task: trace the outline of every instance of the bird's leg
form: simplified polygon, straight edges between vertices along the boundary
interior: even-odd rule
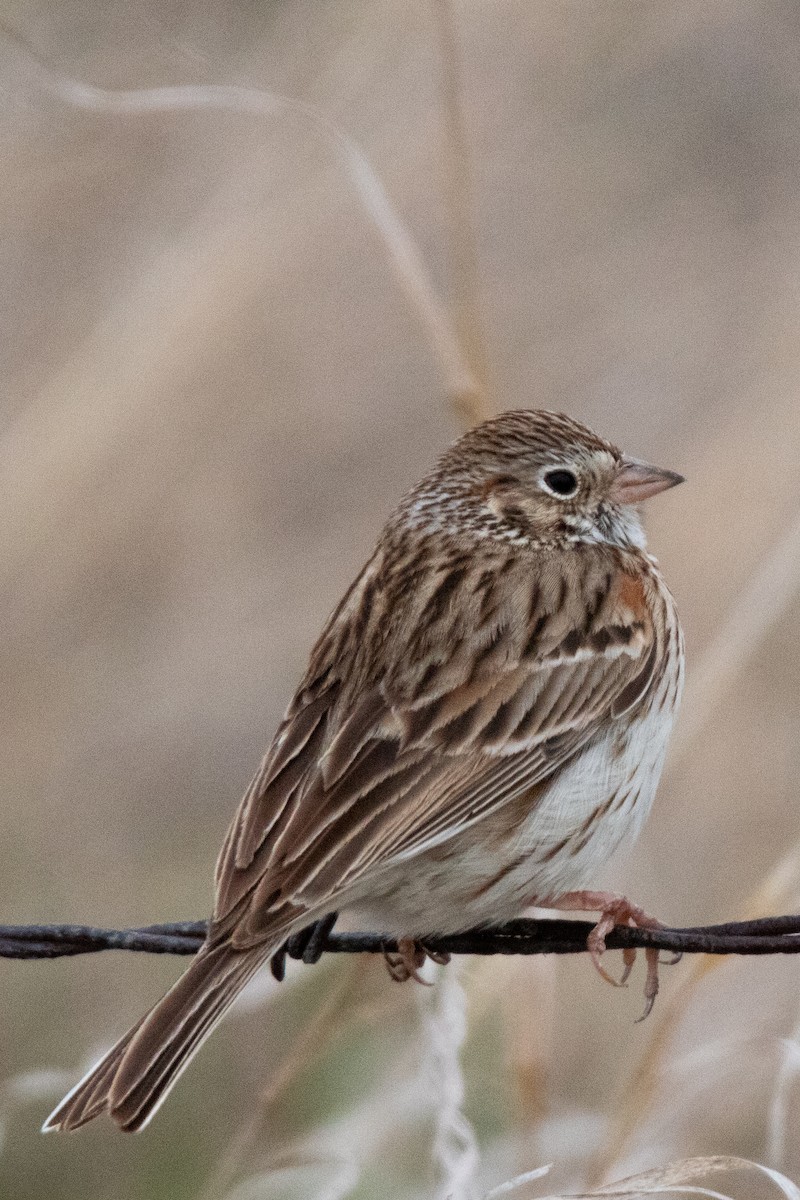
[[[622,951],[624,968],[620,981],[615,980],[603,967],[601,957],[606,948],[606,937],[616,925],[626,925],[647,929],[663,929],[664,925],[640,907],[619,894],[597,891],[577,891],[562,896],[547,906],[564,911],[599,911],[601,915],[599,920],[587,937],[587,948],[596,969],[603,979],[615,986],[625,986],[635,962],[636,951],[633,947]],[[639,1020],[644,1020],[652,1010],[659,988],[659,951],[654,948],[646,948],[645,1010]]]
[[[421,942],[409,937],[400,937],[397,942],[397,951],[384,951],[384,956],[391,978],[397,982],[404,982],[410,979],[430,987],[430,983],[421,976],[420,971],[427,958],[440,965],[446,965],[450,960],[450,954],[443,952],[430,950]]]
[[[411,979],[423,984],[428,984],[419,973],[425,962],[427,956],[425,952],[417,941],[409,937],[399,937],[397,941],[397,951],[384,950],[384,956],[388,971],[392,979],[397,982],[404,982]]]

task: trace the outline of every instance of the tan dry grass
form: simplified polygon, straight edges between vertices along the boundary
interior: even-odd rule
[[[393,500],[452,433],[440,402],[440,379],[385,267],[397,261],[452,391],[471,387],[431,279],[447,276],[447,208],[439,203],[442,68],[429,13],[394,4],[157,7],[142,0],[102,12],[79,0],[64,10],[33,5],[2,13],[67,80],[91,80],[85,112],[69,114],[8,46],[2,203],[21,266],[3,277],[9,353],[0,473],[4,486],[6,888],[10,916],[128,920],[196,914],[207,903],[210,863],[232,804],[299,671],[307,646]],[[702,919],[739,911],[781,846],[798,839],[790,768],[800,659],[793,619],[792,515],[798,511],[797,306],[796,15],[790,6],[755,14],[744,5],[583,3],[450,8],[463,56],[462,92],[473,162],[478,259],[495,394],[503,406],[535,403],[574,411],[636,451],[686,469],[691,484],[652,512],[652,539],[682,605],[694,662],[710,646],[679,775],[673,768],[642,847],[623,870],[649,908]],[[639,1008],[566,963],[546,1004],[524,965],[467,976],[474,1018],[464,1053],[465,1109],[484,1151],[484,1187],[553,1159],[552,1187],[579,1195],[592,1151],[627,1172],[697,1152],[765,1157],[764,1107],[746,1047],[775,1045],[794,1019],[790,965],[745,964],[696,979],[687,963],[673,971],[658,1015],[682,1040],[628,1024]],[[197,1195],[250,1121],[259,1082],[321,1059],[238,1155],[252,1195],[431,1195],[436,1182],[425,1172],[436,1115],[421,1107],[409,998],[377,1033],[329,1038],[322,972],[223,1029],[154,1132],[130,1146],[105,1128],[43,1147],[18,1112],[0,1164],[0,1189],[29,1197]],[[1,1043],[8,1070],[69,1061],[122,1028],[174,973],[175,965],[111,960],[13,972]],[[281,123],[230,113],[101,113],[110,95],[294,96],[306,116]],[[308,126],[308,110],[347,133],[392,201],[388,260],[365,231],[361,193]],[[610,1099],[640,1061],[634,1116],[616,1122]],[[797,867],[793,854],[757,902],[775,903]],[[365,1012],[379,1012],[386,980],[366,972]],[[455,203],[465,198],[463,152],[454,157]],[[509,1106],[501,1091],[515,1075],[526,1103]],[[679,1066],[692,1080],[677,1120]],[[298,1183],[301,1161],[332,1166]],[[475,286],[461,284],[461,329]]]

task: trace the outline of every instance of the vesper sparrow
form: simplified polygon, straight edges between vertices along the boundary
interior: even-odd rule
[[[612,894],[584,891],[617,847],[638,832],[652,803],[682,686],[683,642],[674,602],[646,546],[636,504],[682,481],[680,475],[630,459],[577,421],[550,412],[518,411],[502,414],[465,434],[400,504],[381,534],[376,548],[327,623],[311,655],[308,670],[228,831],[216,868],[216,900],[207,942],[176,985],[101,1060],[51,1114],[44,1129],[74,1129],[106,1110],[125,1131],[147,1124],[191,1058],[251,977],[292,934],[341,907],[367,903],[386,931],[403,936],[400,973],[413,974],[422,948],[412,940],[502,922],[533,905],[601,911],[589,948],[597,963],[613,923],[650,921],[637,907]],[[649,1003],[656,989],[655,957],[647,970]]]

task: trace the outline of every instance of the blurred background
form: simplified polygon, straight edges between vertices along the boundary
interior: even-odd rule
[[[282,0],[8,0],[0,5],[2,428],[0,447],[3,722],[0,726],[0,883],[3,921],[131,925],[207,915],[214,859],[227,824],[295,685],[318,629],[367,553],[388,511],[461,428],[430,322],[399,277],[364,202],[374,196],[316,112],[360,146],[446,310],[454,310],[442,48],[433,2]],[[490,406],[564,409],[635,454],[683,472],[690,482],[650,506],[649,540],[678,599],[688,641],[690,692],[658,801],[641,844],[599,883],[622,888],[669,923],[695,924],[797,906],[800,875],[797,775],[800,602],[793,595],[800,535],[800,9],[794,1],[474,0],[453,5],[474,184],[474,215]],[[178,975],[180,960],[109,953],[55,963],[0,963],[0,1196],[70,1200],[478,1196],[514,1174],[554,1162],[550,1177],[518,1191],[527,1198],[586,1186],[692,1154],[742,1154],[800,1177],[799,964],[793,958],[682,964],[662,972],[663,997],[640,1026],[642,965],[625,992],[605,986],[586,961],[467,962],[433,990],[392,985],[380,961],[354,959],[293,968],[283,986],[259,979],[141,1138],[125,1138],[104,1120],[71,1137],[39,1137],[39,1124],[65,1089]],[[214,84],[263,89],[273,101],[137,113],[75,83],[115,90]],[[738,1184],[737,1197],[774,1196],[756,1180]],[[461,1014],[465,1020],[462,1082],[455,1067]]]

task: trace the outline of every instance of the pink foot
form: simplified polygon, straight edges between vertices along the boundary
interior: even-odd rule
[[[617,894],[597,891],[579,891],[566,894],[555,901],[548,903],[548,907],[564,911],[600,911],[600,919],[587,938],[587,949],[594,965],[601,977],[614,986],[625,986],[636,959],[636,950],[632,948],[623,950],[623,974],[618,982],[603,967],[601,957],[606,949],[606,937],[616,925],[624,925],[647,929],[662,929],[664,925],[625,897]],[[644,950],[647,967],[645,985],[645,1011],[638,1020],[643,1021],[651,1012],[659,989],[659,950],[649,948]]]
[[[396,952],[384,951],[384,956],[391,978],[397,982],[404,982],[411,979],[426,986],[431,986],[419,973],[428,957],[442,966],[450,961],[450,955],[429,950],[420,942],[408,937],[398,938],[398,948]]]

